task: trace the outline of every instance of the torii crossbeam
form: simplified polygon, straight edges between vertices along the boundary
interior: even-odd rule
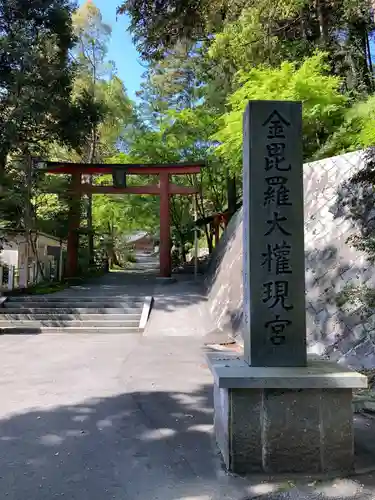
[[[79,210],[81,195],[86,193],[97,194],[148,194],[160,196],[160,273],[162,277],[171,277],[171,249],[169,196],[174,195],[192,195],[198,192],[197,188],[189,186],[181,186],[170,182],[170,175],[198,174],[205,165],[205,162],[166,164],[95,164],[46,161],[42,163],[38,170],[49,174],[71,174],[70,195],[69,225],[67,252],[67,275],[73,277],[77,275],[78,267],[78,249],[79,237],[78,232],[80,225],[80,214]],[[99,174],[111,174],[113,179],[121,177],[123,186],[114,185],[110,186],[82,183],[82,175],[97,175]],[[125,177],[132,174],[141,175],[159,175],[159,184],[140,186],[126,186]],[[55,189],[48,192],[57,192]]]

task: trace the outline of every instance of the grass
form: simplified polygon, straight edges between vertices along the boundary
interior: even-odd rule
[[[5,291],[4,290],[3,295],[7,296],[24,295],[41,295],[54,293],[67,288],[72,284],[66,280],[62,282],[57,282],[39,283],[35,285],[30,286],[26,288],[17,288],[13,290]]]
[[[38,295],[49,294],[57,292],[65,289],[69,287],[71,285],[70,284],[62,282],[58,282],[60,283],[54,283],[44,284],[37,285],[31,288],[27,289],[27,293],[31,295],[38,294]]]

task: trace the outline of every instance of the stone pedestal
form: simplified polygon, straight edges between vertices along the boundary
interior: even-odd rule
[[[250,367],[243,359],[233,354],[208,353],[209,366],[214,376],[215,433],[217,442],[228,470],[241,474],[260,472],[273,473],[322,473],[327,472],[350,473],[354,467],[352,393],[353,388],[364,388],[368,385],[366,377],[334,363],[317,360],[310,360],[307,367],[279,368]]]

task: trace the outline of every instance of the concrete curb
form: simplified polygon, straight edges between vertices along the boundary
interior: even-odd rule
[[[143,332],[146,326],[154,301],[154,297],[153,296],[149,296],[145,298],[145,300],[141,316],[138,328],[140,329],[138,330]]]
[[[4,307],[4,305],[8,298],[8,296],[1,296],[0,299],[0,307]]]

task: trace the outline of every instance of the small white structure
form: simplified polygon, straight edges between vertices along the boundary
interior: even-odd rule
[[[19,278],[18,282],[19,286],[26,286],[27,281],[38,281],[37,270],[37,261],[44,269],[48,269],[55,264],[59,263],[63,252],[67,250],[67,245],[66,241],[41,232],[31,234],[28,242],[24,231],[6,230],[1,234],[2,240],[2,249],[0,252],[0,266],[11,268],[14,270],[18,270]],[[61,274],[62,267],[60,263],[58,274]]]

